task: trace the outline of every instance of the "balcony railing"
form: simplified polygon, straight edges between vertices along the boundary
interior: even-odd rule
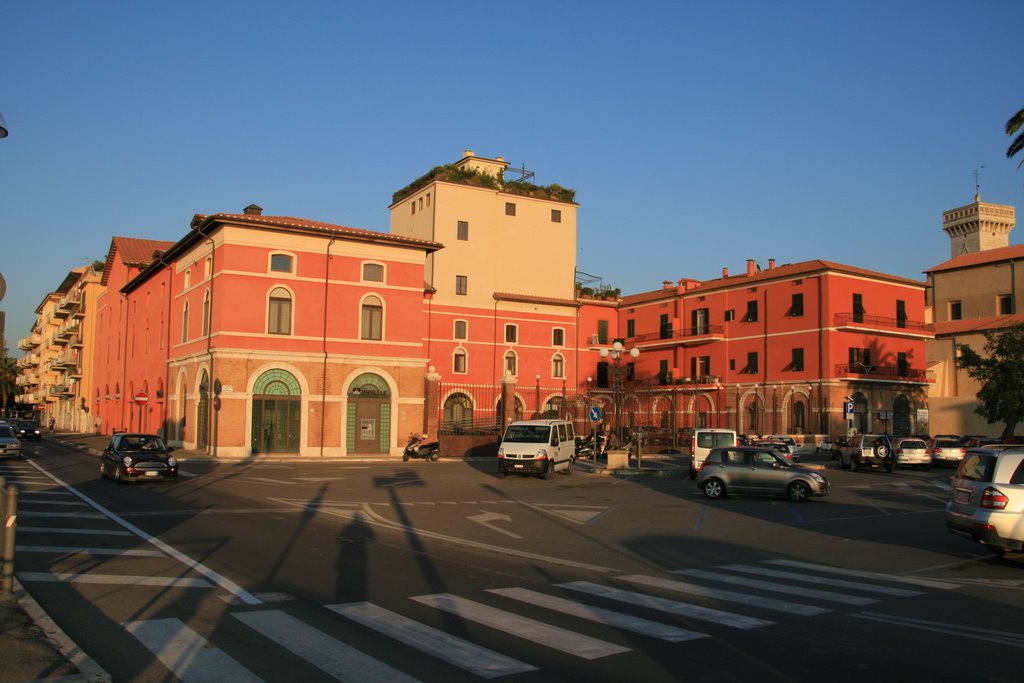
[[[835,314],[834,323],[836,327],[850,327],[893,330],[905,330],[912,333],[933,333],[935,329],[931,325],[918,321],[914,321],[901,318],[868,315],[849,312]]]
[[[929,380],[927,370],[902,367],[895,365],[867,365],[856,363],[854,364],[839,364],[835,366],[836,375],[842,377],[854,376],[872,379],[880,379],[914,381],[920,382]]]
[[[38,334],[32,334],[21,339],[18,343],[18,348],[25,351],[33,349],[39,345],[41,341],[41,336]]]
[[[680,340],[684,341],[702,338],[719,338],[723,336],[724,332],[724,327],[720,325],[712,325],[708,324],[681,328],[666,329],[659,332],[649,333],[637,335],[632,338],[636,343],[644,343],[665,340]]]

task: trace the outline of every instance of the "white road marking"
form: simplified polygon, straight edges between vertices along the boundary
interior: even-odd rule
[[[610,508],[606,507],[596,506],[553,504],[538,504],[522,503],[530,507],[566,519],[581,525],[585,525],[597,517],[607,512]]]
[[[30,553],[69,554],[84,554],[141,557],[167,557],[163,552],[153,550],[78,547],[48,546],[17,545],[15,551]]]
[[[24,582],[55,582],[110,585],[120,585],[126,587],[140,586],[182,588],[213,588],[212,584],[206,579],[153,576],[108,575],[96,574],[57,573],[36,572],[17,572],[18,579]]]
[[[89,519],[107,519],[104,515],[98,513],[84,512],[57,512],[35,511],[21,511],[20,515],[23,517],[40,518],[65,518],[67,517]]]
[[[72,528],[38,527],[24,526],[18,525],[18,533],[31,532],[49,533],[58,534],[87,535],[120,536],[135,536],[131,532],[118,530],[88,529]]]
[[[293,481],[273,479],[260,477],[246,477],[242,480],[245,482],[251,482],[267,484],[282,485],[291,485],[295,483]]]
[[[72,495],[72,494],[66,491],[35,491],[26,493],[21,496],[21,500],[30,499],[39,496],[51,496],[68,497]]]
[[[503,589],[488,589],[489,592],[573,616],[671,642],[680,642],[708,637],[707,634],[689,630],[610,610],[540,593],[522,588],[507,588]]]
[[[488,679],[536,670],[533,666],[471,643],[368,602],[328,605],[328,609],[347,617],[396,640],[479,676]]]
[[[616,578],[622,581],[705,597],[730,602],[806,616],[814,616],[830,612],[830,609],[755,595],[699,586],[691,583],[642,575],[630,575]]]
[[[697,578],[771,591],[851,605],[864,606],[877,603],[877,599],[857,596],[773,582],[757,580],[744,576],[734,576],[720,573],[691,569],[686,570],[676,570],[671,573]]]
[[[676,615],[680,615],[745,630],[774,625],[776,622],[691,604],[583,581],[557,584],[561,587],[637,606],[654,609]]]
[[[577,633],[514,614],[447,593],[411,597],[415,601],[456,615],[462,618],[489,626],[507,635],[511,635],[585,659],[589,660],[630,651],[628,648]]]
[[[770,564],[785,566],[850,576],[900,583],[904,583],[945,590],[959,588],[957,584],[939,580],[908,576],[893,575],[875,572],[838,568],[819,564],[777,559],[766,561]]]
[[[165,667],[184,683],[256,683],[262,680],[222,651],[215,648],[204,638],[176,618],[125,622],[124,627],[158,658]]]
[[[902,597],[912,597],[924,594],[919,591],[867,584],[839,579],[835,579],[753,566],[741,565],[726,565],[721,568],[746,573],[781,578],[785,578],[808,583],[848,588],[866,592],[873,592]]]
[[[42,506],[42,505],[58,507],[88,507],[85,503],[74,501],[37,500],[27,499],[21,498],[19,501],[19,506],[24,505],[33,505]]]
[[[337,680],[358,682],[365,681],[380,681],[413,682],[417,680],[342,642],[325,634],[284,612],[277,610],[232,613],[234,617],[272,641],[304,659]]]
[[[866,612],[852,615],[853,617],[875,621],[906,627],[952,635],[958,638],[968,638],[983,641],[989,643],[999,643],[1016,647],[1024,647],[1024,635],[1018,633],[997,631],[969,626],[962,623],[950,624],[929,621],[899,616],[878,614]]]
[[[507,515],[491,512],[483,512],[480,514],[472,516],[467,516],[468,520],[478,523],[492,530],[517,539],[522,539],[522,536],[490,523],[494,521],[499,521],[511,522],[511,518]]]

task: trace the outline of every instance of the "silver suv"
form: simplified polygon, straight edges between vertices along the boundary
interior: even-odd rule
[[[853,471],[864,468],[880,468],[892,473],[895,468],[894,451],[890,436],[882,434],[858,434],[849,438],[848,446],[843,448],[840,453],[840,467],[849,469]]]
[[[818,472],[792,463],[776,451],[767,448],[751,447],[726,447],[713,449],[704,461],[697,477],[697,486],[707,498],[714,499],[722,497],[729,493],[741,493],[783,495],[795,502],[802,502],[813,496],[825,496],[829,490],[829,481]]]
[[[974,448],[967,451],[951,481],[951,499],[945,509],[946,526],[949,532],[977,541],[997,555],[1002,556],[1008,552],[1021,551],[1024,546],[1024,447],[1004,445]]]

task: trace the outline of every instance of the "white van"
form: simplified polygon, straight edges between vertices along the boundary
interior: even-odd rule
[[[571,474],[574,465],[575,449],[575,436],[572,423],[564,420],[543,419],[537,420],[515,421],[509,424],[498,450],[498,473],[500,477],[510,474],[540,474],[546,479],[551,479],[556,471],[563,471],[567,474]]]
[[[736,446],[738,441],[736,431],[727,429],[706,428],[694,430],[691,441],[691,449],[690,478],[695,479],[699,470],[708,454],[713,448]]]

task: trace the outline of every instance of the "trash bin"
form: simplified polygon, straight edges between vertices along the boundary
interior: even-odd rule
[[[629,468],[629,450],[623,449],[613,449],[607,451],[606,455],[607,459],[607,469],[625,469]]]

